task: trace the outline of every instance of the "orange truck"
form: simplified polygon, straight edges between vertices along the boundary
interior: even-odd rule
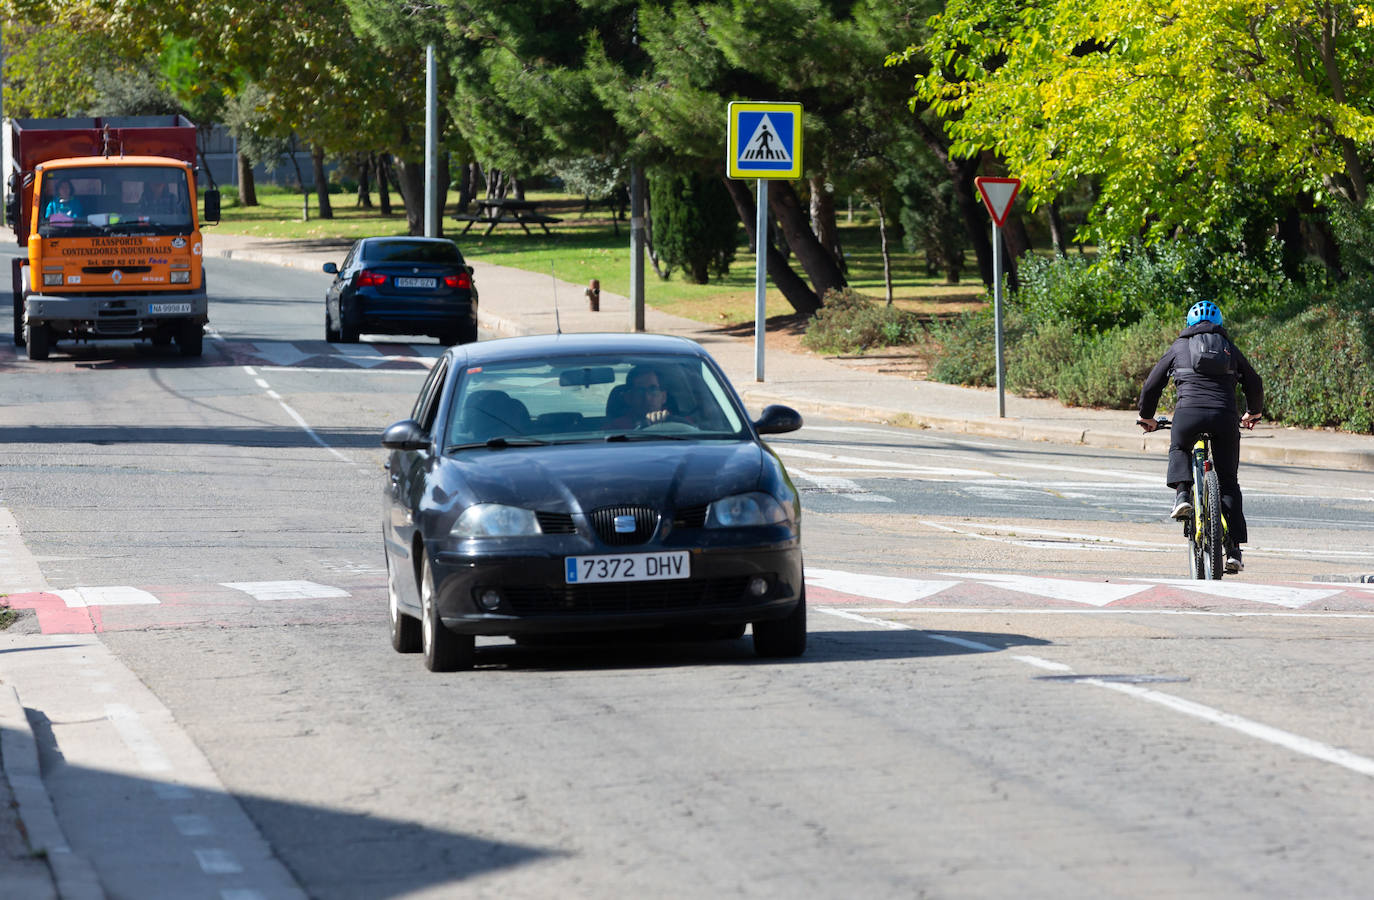
[[[59,340],[146,339],[161,347],[175,341],[182,356],[201,356],[208,308],[196,184],[196,128],[185,117],[179,115],[93,118],[11,119],[4,131],[6,217],[26,255],[13,260],[14,341],[27,347],[29,359],[45,360]],[[219,192],[205,191],[203,221],[219,221]]]

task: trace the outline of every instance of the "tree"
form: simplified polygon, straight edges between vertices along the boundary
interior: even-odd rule
[[[706,284],[712,275],[722,276],[728,273],[737,246],[738,218],[731,199],[719,180],[696,173],[665,173],[654,173],[650,179],[652,226],[657,252],[666,267],[662,277],[667,277],[673,267],[680,267],[692,282]]]
[[[1183,231],[1235,247],[1255,238],[1254,221],[1268,227],[1295,207],[1363,203],[1367,197],[1368,146],[1374,138],[1374,72],[1366,63],[1374,42],[1374,23],[1359,3],[1301,0],[1277,6],[1257,0],[1215,0],[1162,7],[1123,0],[1035,0],[1018,4],[952,0],[918,51],[940,63],[916,83],[914,104],[928,104],[944,118],[955,158],[970,158],[991,150],[1024,180],[1031,208],[1051,201],[1085,178],[1100,188],[1085,237],[1112,248],[1142,235],[1154,242]]]

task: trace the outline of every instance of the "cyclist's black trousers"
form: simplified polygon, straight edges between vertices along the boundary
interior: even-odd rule
[[[1201,433],[1210,433],[1212,454],[1231,540],[1238,544],[1248,541],[1246,521],[1243,514],[1242,495],[1237,476],[1239,457],[1239,419],[1234,411],[1183,407],[1174,409],[1166,482],[1172,487],[1192,484],[1192,448]]]

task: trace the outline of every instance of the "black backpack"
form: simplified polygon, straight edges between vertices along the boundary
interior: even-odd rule
[[[1231,351],[1231,344],[1227,338],[1216,332],[1205,332],[1189,336],[1189,347],[1191,367],[1198,374],[1214,377],[1223,377],[1235,371]]]

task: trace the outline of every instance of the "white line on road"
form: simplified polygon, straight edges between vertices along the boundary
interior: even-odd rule
[[[148,773],[158,773],[171,771],[172,767],[168,758],[153,736],[144,725],[135,710],[125,704],[107,704],[105,708],[106,716],[115,728],[121,739],[134,755],[141,769]]]
[[[879,502],[890,503],[895,502],[892,498],[866,490],[851,480],[830,476],[814,475],[795,467],[790,467],[789,472],[794,477],[813,484],[821,490],[860,502]]]
[[[1186,616],[1248,618],[1374,619],[1374,613],[1240,611],[1129,608],[1103,609],[982,607],[919,607],[916,611],[922,613],[968,615],[1053,615]],[[845,617],[842,613],[890,614],[897,611],[891,607],[846,607],[842,610],[820,605],[808,607],[819,612]]]
[[[276,400],[281,407],[307,434],[314,441],[337,458],[350,465],[357,465],[337,450],[326,443],[311,427],[302,416],[289,405],[258,376],[256,370],[251,366],[243,366],[245,372],[255,379],[255,382],[264,387],[267,395],[272,399]]]
[[[1168,709],[1221,726],[1308,757],[1337,765],[1362,775],[1374,777],[1374,760],[1352,752],[1170,694],[1132,684],[1085,677],[1079,683],[1113,690],[1128,696],[1160,705]],[[862,622],[891,630],[911,630],[931,639],[982,652],[993,652],[1000,648],[960,638],[923,631],[902,623],[858,615],[851,611],[820,609],[846,619]],[[1034,657],[1011,656],[1016,660],[1041,668],[1071,672],[1072,668]]]
[[[201,868],[206,874],[215,875],[241,874],[244,869],[235,856],[227,850],[212,848],[192,850]]]

